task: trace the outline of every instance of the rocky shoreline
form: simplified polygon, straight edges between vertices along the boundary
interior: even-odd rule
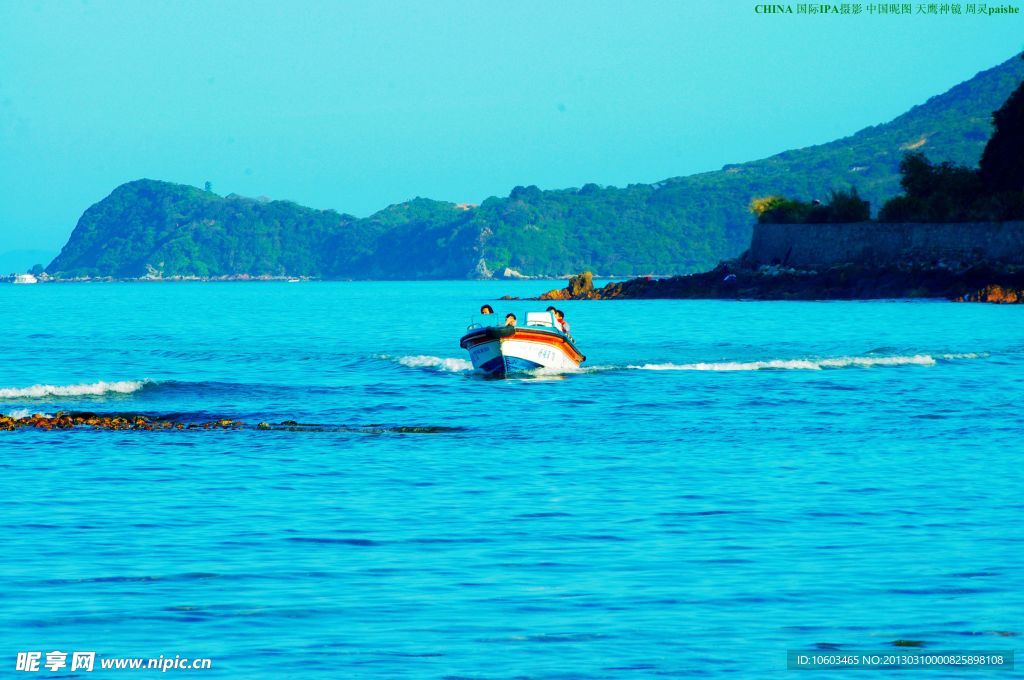
[[[566,288],[552,290],[540,296],[538,300],[673,299],[806,300],[854,300],[918,298],[1008,304],[1024,304],[1024,267],[984,263],[970,265],[912,264],[885,266],[847,264],[816,270],[789,268],[776,265],[751,266],[741,259],[722,263],[713,270],[696,274],[664,278],[642,277],[608,284],[601,288],[594,288],[592,274],[585,272],[573,277]]]

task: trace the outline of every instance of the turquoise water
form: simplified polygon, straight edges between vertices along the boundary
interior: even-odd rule
[[[587,361],[580,373],[497,381],[474,376],[457,341],[482,301],[521,315],[536,304],[493,301],[502,294],[535,295],[551,283],[433,283],[217,283],[0,286],[0,414],[70,410],[171,414],[190,422],[230,416],[251,424],[287,420],[352,428],[320,431],[0,432],[0,521],[5,551],[0,568],[0,662],[11,676],[17,651],[94,650],[101,657],[210,657],[214,667],[201,677],[765,677],[786,675],[786,650],[898,650],[895,640],[919,641],[926,650],[1020,650],[1024,606],[1021,396],[1024,392],[1024,308],[928,302],[790,303],[699,301],[561,302]],[[401,434],[389,427],[442,428],[434,433]],[[927,677],[961,677],[954,671],[927,671]]]

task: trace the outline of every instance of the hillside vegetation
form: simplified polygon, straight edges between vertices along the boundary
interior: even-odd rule
[[[589,184],[579,188],[543,191],[533,186],[515,187],[508,197],[493,197],[470,209],[422,198],[391,206],[363,220],[332,211],[313,210],[287,201],[262,201],[234,196],[223,197],[192,187],[145,179],[125,184],[84,213],[65,247],[47,270],[60,276],[229,275],[302,275],[329,278],[461,278],[501,273],[507,266],[525,275],[556,276],[587,269],[609,275],[689,272],[709,268],[720,260],[738,255],[749,243],[753,218],[748,209],[753,199],[778,194],[801,200],[838,198],[859,215],[861,199],[877,206],[900,192],[900,164],[908,150],[925,154],[933,162],[975,167],[992,132],[992,116],[1024,79],[1024,61],[1015,57],[882,125],[872,126],[843,139],[697,175],[619,188]],[[1011,166],[1020,158],[993,159],[992,165]]]
[[[886,201],[878,212],[878,222],[950,223],[977,222],[1000,222],[1024,220],[1024,82],[993,115],[994,131],[984,148],[978,167],[946,161],[934,164],[919,150],[907,151],[900,164],[900,184],[904,192]],[[794,200],[777,195],[756,199],[751,204],[751,211],[756,214],[760,223],[796,223],[863,222],[871,220],[869,205],[854,188],[848,191],[832,191],[828,202]]]
[[[313,210],[287,201],[261,201],[232,195],[225,198],[194,187],[150,180],[139,180],[122,185],[102,201],[89,208],[80,219],[67,245],[49,267],[49,272],[76,275],[135,277],[153,273],[205,276],[238,273],[282,274],[300,272],[315,276],[324,275],[343,258],[356,259],[367,254],[366,245],[369,235],[364,225],[354,225],[355,218],[332,211]]]

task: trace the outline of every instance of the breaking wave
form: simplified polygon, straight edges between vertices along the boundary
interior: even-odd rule
[[[940,360],[972,359],[983,358],[986,354],[970,353],[961,354],[942,354],[934,356],[927,354],[919,354],[900,356],[849,356],[826,358],[782,359],[742,362],[735,361],[719,362],[704,362],[680,364],[670,363],[631,365],[626,368],[637,370],[669,371],[742,371],[777,370],[817,370],[852,367],[901,366],[913,365],[922,366],[933,366]]]
[[[107,394],[129,394],[139,391],[153,382],[147,380],[139,381],[118,381],[112,382],[100,381],[93,383],[88,383],[69,385],[51,385],[41,384],[20,388],[16,387],[0,388],[0,399],[34,399],[59,396],[60,397],[99,396]]]

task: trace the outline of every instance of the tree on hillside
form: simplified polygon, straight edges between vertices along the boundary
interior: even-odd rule
[[[993,115],[994,131],[983,152],[978,169],[947,162],[933,165],[920,151],[906,154],[900,166],[901,185],[905,193],[886,202],[879,214],[880,221],[904,222],[962,222],[980,220],[1024,220],[1024,83],[1021,83]]]
[[[754,199],[748,208],[758,217],[758,222],[763,224],[821,223],[847,223],[870,221],[870,203],[860,197],[855,186],[847,190],[832,190],[828,201],[824,204],[817,200],[810,203],[786,198],[778,195]]]
[[[987,206],[983,201],[985,194],[978,170],[948,162],[933,165],[922,152],[910,152],[905,155],[900,165],[901,185],[905,193],[886,202],[879,213],[879,220],[885,222],[962,222],[992,218],[987,213]]]
[[[1024,82],[1010,96],[999,110],[993,113],[994,132],[985,148],[980,161],[980,175],[987,189],[991,192],[1014,191],[1024,191]]]

